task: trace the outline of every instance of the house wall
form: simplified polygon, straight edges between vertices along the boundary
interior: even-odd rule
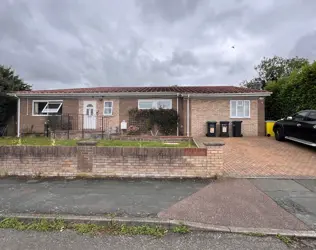
[[[20,128],[21,133],[26,133],[31,131],[31,128],[33,133],[43,133],[44,131],[44,124],[47,120],[47,116],[32,116],[32,106],[33,100],[45,100],[44,98],[21,98],[20,101],[20,106],[21,104],[20,111]],[[63,100],[63,113],[76,114],[78,113],[78,100],[76,99],[72,99],[52,98],[46,98],[46,100],[59,100]]]
[[[264,122],[264,113],[262,113],[262,104],[264,108],[264,104],[261,103],[260,110],[258,107],[258,98],[229,98],[225,99],[211,99],[206,100],[196,99],[190,99],[190,120],[192,121],[191,126],[191,136],[205,136],[206,132],[206,122],[212,120],[217,121],[217,134],[219,134],[219,121],[230,121],[239,120],[243,121],[242,124],[242,132],[244,136],[256,136],[262,133],[262,127],[261,123]],[[234,119],[230,118],[230,101],[235,99],[244,100],[251,100],[251,106],[250,117],[252,118]],[[231,123],[230,125],[230,131],[231,129]]]
[[[143,99],[172,99],[172,109],[176,110],[177,108],[177,98],[163,97],[149,97],[147,98],[120,98],[119,101],[119,108],[120,106],[119,115],[119,125],[120,127],[120,123],[124,120],[128,123],[129,119],[129,110],[133,109],[138,107],[138,100]]]
[[[115,98],[81,98],[83,99],[79,99],[79,106],[77,111],[80,115],[79,116],[78,129],[81,130],[82,128],[83,121],[82,120],[84,116],[85,112],[84,102],[87,101],[95,101],[96,103],[96,116],[97,114],[96,123],[96,130],[102,131],[102,118],[103,120],[103,126],[104,130],[110,129],[115,130],[118,126],[119,128],[119,121],[120,103],[119,99]],[[104,104],[105,101],[112,101],[113,103],[113,107],[112,116],[103,116]]]

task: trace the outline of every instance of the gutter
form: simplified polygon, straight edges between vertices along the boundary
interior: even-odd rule
[[[97,97],[129,97],[148,96],[173,96],[173,97],[177,96],[177,94],[173,92],[127,92],[107,93],[35,93],[29,92],[31,93],[18,93],[15,95],[22,97],[73,97],[92,97],[90,96]]]
[[[140,97],[151,96],[178,96],[180,93],[168,92],[129,92],[107,93],[35,93],[29,92],[31,93],[16,93],[15,96],[24,97],[88,97],[92,97],[90,96],[97,97],[137,97],[142,96]],[[190,95],[192,98],[197,97],[201,98],[220,97],[263,97],[270,96],[273,92],[257,92],[253,93],[219,93],[199,94],[195,94],[183,93],[183,95]]]
[[[204,94],[190,94],[191,98],[197,97],[200,98],[219,97],[266,97],[271,95],[273,93],[271,92],[258,92],[254,93],[222,93]]]

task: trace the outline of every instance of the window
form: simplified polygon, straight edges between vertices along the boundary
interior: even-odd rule
[[[230,103],[230,117],[233,118],[250,118],[250,101],[248,100],[231,100]]]
[[[309,112],[307,111],[302,111],[294,115],[293,116],[293,120],[296,121],[303,121],[306,116],[307,116]]]
[[[172,100],[170,99],[153,99],[149,100],[145,99],[143,100],[138,100],[138,109],[161,109],[159,108],[166,109],[172,109]]]
[[[113,113],[113,101],[105,101],[104,104],[104,115],[107,116],[111,116]]]
[[[57,115],[61,115],[62,113],[62,107],[63,101],[59,100],[41,101],[43,100],[35,100],[33,101],[32,114],[34,116],[40,116]]]
[[[309,121],[316,121],[316,111],[311,111],[308,116],[307,119]]]

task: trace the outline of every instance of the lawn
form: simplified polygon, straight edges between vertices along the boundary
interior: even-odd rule
[[[125,147],[168,147],[177,148],[192,147],[196,147],[193,142],[183,141],[176,143],[172,144],[165,143],[161,141],[135,141],[113,140],[98,140],[97,146],[109,147],[113,146],[120,147],[120,146]],[[0,146],[7,145],[28,145],[49,146],[54,142],[50,139],[45,137],[25,137],[20,140],[18,138],[14,138],[10,137],[11,138],[0,138]],[[77,146],[76,142],[79,140],[55,140],[55,145],[68,146]]]

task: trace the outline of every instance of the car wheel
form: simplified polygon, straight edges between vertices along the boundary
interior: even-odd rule
[[[282,127],[278,127],[277,129],[276,127],[275,134],[275,139],[278,141],[284,141],[285,138],[283,129]]]

